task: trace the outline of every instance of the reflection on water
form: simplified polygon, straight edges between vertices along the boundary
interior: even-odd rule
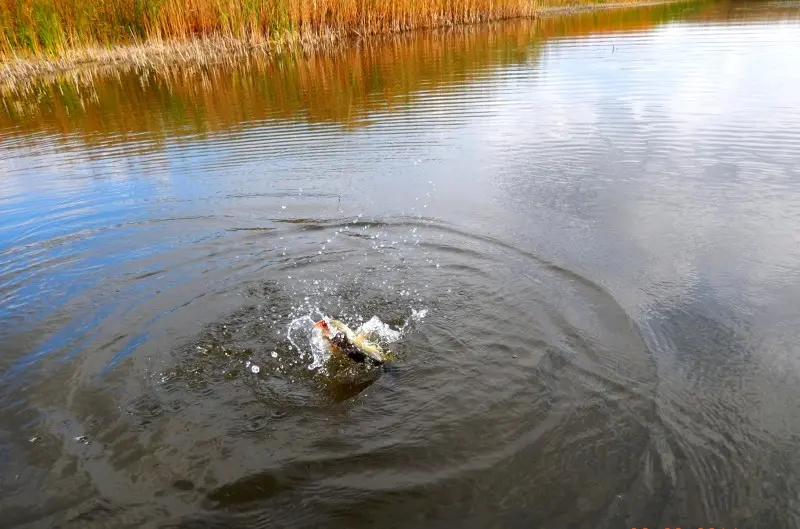
[[[793,62],[800,52],[800,7],[792,3],[709,2],[592,13],[406,35],[322,56],[111,72],[89,70],[3,89],[0,129],[0,507],[10,526],[142,526],[633,527],[799,527],[798,363],[800,191],[800,74]],[[316,369],[292,344],[290,323],[329,314],[356,326],[375,316],[397,329],[427,310],[393,345],[397,368],[386,372],[343,366],[335,377]]]
[[[0,113],[0,125],[6,130],[18,127],[30,130],[80,134],[89,143],[93,133],[121,135],[147,132],[147,139],[162,140],[166,128],[171,136],[212,132],[262,120],[299,118],[310,123],[336,122],[352,128],[369,124],[371,114],[403,108],[426,91],[447,92],[501,67],[536,60],[541,40],[559,36],[645,29],[687,13],[695,3],[647,7],[634,11],[602,11],[567,17],[544,18],[536,22],[521,21],[461,27],[435,32],[404,34],[338,51],[331,56],[285,57],[270,62],[261,56],[232,64],[222,61],[195,68],[128,69],[103,77],[90,69],[17,86],[3,86],[4,108]]]

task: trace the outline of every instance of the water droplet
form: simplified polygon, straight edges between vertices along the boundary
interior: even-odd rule
[[[271,355],[273,358],[277,358],[278,356],[277,352],[275,351],[274,350],[271,354]]]
[[[254,374],[258,374],[260,370],[259,366],[255,365],[252,365],[251,368],[251,372]]]
[[[285,210],[287,206],[286,205],[282,205],[281,208]]]

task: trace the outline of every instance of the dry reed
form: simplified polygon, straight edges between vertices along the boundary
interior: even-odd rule
[[[67,49],[117,44],[146,39],[184,39],[201,35],[233,38],[253,44],[278,37],[288,32],[311,35],[327,32],[355,33],[361,35],[531,15],[538,0],[0,0],[0,27],[3,33],[0,39],[0,53],[7,57],[16,53],[61,54]]]
[[[647,29],[683,16],[686,5],[671,4],[616,11],[609,10],[527,20],[461,26],[417,33],[388,34],[360,41],[357,45],[343,45],[301,58],[288,54],[274,56],[230,47],[230,53],[205,52],[203,47],[224,44],[195,40],[185,42],[176,60],[169,47],[159,52],[166,54],[164,61],[155,64],[150,53],[137,54],[136,62],[124,60],[117,64],[96,62],[46,75],[21,78],[9,83],[0,83],[0,132],[36,139],[45,134],[67,133],[90,144],[129,134],[155,141],[165,136],[192,135],[241,127],[243,122],[273,119],[304,120],[314,123],[337,123],[350,129],[367,125],[370,114],[406,108],[421,90],[454,91],[491,69],[514,64],[533,64],[550,38]],[[697,16],[704,16],[705,10],[694,10]]]
[[[649,0],[613,0],[614,4],[606,4],[604,0],[0,0],[0,83],[12,83],[28,77],[68,70],[87,63],[108,65],[128,64],[153,66],[174,63],[206,62],[260,51],[266,53],[291,49],[307,52],[312,49],[333,48],[350,39],[420,28],[443,27],[494,20],[532,16],[545,10],[567,6],[608,6],[625,3],[647,4]]]

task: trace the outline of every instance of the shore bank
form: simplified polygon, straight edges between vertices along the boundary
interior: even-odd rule
[[[686,3],[679,0],[623,0],[618,2],[545,5],[531,3],[531,11],[496,12],[496,16],[473,17],[460,21],[441,17],[442,24],[425,23],[418,26],[378,29],[361,27],[321,26],[312,32],[285,31],[279,36],[268,37],[254,32],[240,36],[213,33],[181,38],[166,38],[157,36],[109,46],[88,45],[66,48],[57,53],[26,53],[6,52],[0,55],[0,84],[5,90],[13,89],[14,85],[40,77],[89,69],[111,69],[121,66],[128,68],[156,68],[183,64],[198,66],[214,63],[234,61],[244,57],[256,55],[267,56],[286,53],[302,54],[335,52],[343,47],[364,45],[380,39],[424,29],[452,29],[473,24],[523,18],[543,18],[589,11],[642,7],[672,3]]]

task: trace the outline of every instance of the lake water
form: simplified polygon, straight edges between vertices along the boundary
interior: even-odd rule
[[[3,89],[0,113],[0,506],[3,527],[376,527],[463,528],[800,527],[800,4],[718,2],[591,13],[403,35],[312,57],[265,58],[150,70],[87,71]],[[356,325],[375,316],[403,333],[390,347],[396,356],[391,371],[335,364],[312,370],[305,324],[324,315]]]

